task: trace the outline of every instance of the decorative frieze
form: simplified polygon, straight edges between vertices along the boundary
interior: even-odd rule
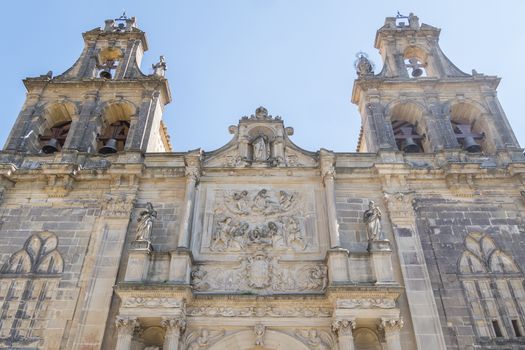
[[[102,205],[102,216],[111,217],[125,217],[130,215],[130,212],[134,205],[136,201],[131,195],[119,194],[108,194],[105,199]]]
[[[186,311],[188,316],[222,317],[293,317],[316,318],[324,318],[332,316],[332,309],[320,307],[286,306],[255,306],[257,305],[243,307],[225,306],[221,306],[207,305],[209,306],[188,307]]]
[[[277,257],[271,257],[263,253],[257,253],[252,256],[242,259],[239,266],[229,269],[224,266],[202,265],[195,266],[192,272],[192,285],[195,290],[201,292],[217,292],[228,291],[243,292],[247,291],[262,294],[289,292],[307,293],[324,291],[328,283],[327,268],[325,264],[282,264]]]
[[[378,298],[366,298],[362,299],[350,299],[338,300],[336,303],[336,307],[340,309],[371,309],[375,308],[382,309],[391,309],[396,307],[396,303],[394,299]]]
[[[157,298],[135,297],[131,297],[127,298],[124,298],[122,302],[122,307],[131,308],[183,308],[185,304],[182,300],[174,298],[163,297]]]

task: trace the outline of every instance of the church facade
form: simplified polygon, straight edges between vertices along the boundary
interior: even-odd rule
[[[148,46],[144,32],[137,28],[134,18],[121,17],[83,34],[85,45],[81,56],[66,73],[24,79],[28,95],[0,157],[1,190],[0,265],[0,349],[236,350],[278,350],[525,349],[525,245],[523,215],[525,208],[525,158],[495,93],[500,79],[475,72],[463,73],[444,55],[438,44],[440,29],[422,23],[413,15],[386,18],[374,41],[384,63],[379,73],[363,53],[355,63],[357,74],[351,98],[363,119],[357,152],[307,151],[292,143],[293,129],[261,106],[228,128],[232,141],[215,151],[173,152],[162,118],[163,107],[172,101],[162,56],[149,76],[140,71],[141,59]]]

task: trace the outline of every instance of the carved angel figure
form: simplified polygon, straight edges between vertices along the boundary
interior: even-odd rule
[[[234,193],[232,197],[235,201],[235,206],[238,211],[242,214],[248,214],[249,212],[248,204],[247,199],[248,191],[244,190],[242,192],[238,193]]]
[[[363,219],[366,225],[366,229],[367,235],[369,240],[385,240],[384,233],[382,232],[381,219],[382,215],[381,211],[377,205],[373,201],[369,201],[369,209],[364,212]]]
[[[254,198],[253,201],[253,210],[260,212],[264,214],[270,214],[274,211],[275,207],[275,203],[268,193],[269,192],[265,189],[261,189]]]
[[[332,341],[329,335],[322,332],[318,332],[317,330],[313,329],[307,330],[301,330],[296,332],[296,336],[300,339],[312,349],[315,350],[328,350],[331,348],[330,345]]]
[[[290,218],[286,218],[285,227],[286,232],[287,236],[287,241],[288,245],[295,249],[305,250],[306,245],[299,222],[296,218],[292,217],[288,217]]]
[[[295,198],[293,194],[289,194],[286,192],[281,190],[279,193],[279,204],[281,205],[281,209],[283,210],[287,210],[288,209],[293,205]]]
[[[262,324],[257,324],[254,326],[255,340],[255,346],[264,346],[264,342],[263,340],[265,332],[265,326]]]
[[[189,344],[187,348],[189,350],[199,350],[207,348],[208,346],[212,344],[217,340],[224,335],[224,331],[209,331],[206,329],[202,329],[199,331],[193,332],[188,335],[186,342]]]
[[[139,218],[137,219],[138,223],[136,231],[136,236],[135,240],[144,240],[149,241],[151,236],[151,232],[153,224],[153,220],[157,217],[157,213],[150,202],[148,202],[145,210],[141,212]]]
[[[217,223],[217,227],[214,233],[213,241],[210,248],[214,250],[222,251],[228,247],[230,241],[232,228],[232,217],[226,217],[225,219]]]

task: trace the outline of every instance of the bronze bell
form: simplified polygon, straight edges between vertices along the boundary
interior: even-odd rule
[[[412,127],[401,127],[400,130],[401,132],[406,138],[402,141],[401,148],[404,152],[409,153],[416,153],[420,151],[420,147],[419,146],[414,140],[411,136],[413,136],[412,133]]]
[[[407,153],[415,153],[419,152],[420,148],[418,144],[415,142],[413,138],[406,138],[402,143],[402,150]]]
[[[113,138],[111,138],[107,140],[105,144],[99,151],[99,153],[104,154],[110,154],[118,152],[117,151],[116,145],[117,147],[117,140]]]
[[[58,151],[58,146],[59,144],[57,139],[53,138],[51,138],[42,148],[42,152],[46,154],[50,154],[54,153]]]
[[[110,71],[108,70],[102,70],[99,74],[100,77],[106,79],[112,79],[112,75]]]
[[[481,152],[481,147],[475,140],[472,136],[466,136],[468,137],[464,137],[461,142],[462,142],[463,147],[467,152],[474,153]]]
[[[411,75],[414,77],[419,77],[423,74],[423,70],[420,68],[418,67],[413,69]]]

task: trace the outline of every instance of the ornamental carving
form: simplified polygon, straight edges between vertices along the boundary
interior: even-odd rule
[[[243,251],[251,247],[254,252],[266,247],[281,250],[305,251],[313,242],[309,241],[306,229],[309,214],[305,209],[304,200],[299,192],[280,190],[259,189],[254,191],[244,190],[222,191],[218,193],[214,208],[213,223],[209,240],[209,250],[215,252],[234,252]]]
[[[295,337],[301,341],[311,349],[314,350],[328,350],[332,349],[335,344],[331,336],[328,332],[324,331],[319,331],[315,329],[307,329],[305,330],[297,330],[295,333]]]
[[[368,309],[372,308],[387,309],[395,308],[396,306],[395,300],[391,299],[381,298],[368,298],[364,299],[352,299],[338,300],[336,303],[337,308],[346,309]]]
[[[313,317],[317,318],[322,317],[332,317],[332,309],[328,308],[314,307],[302,307],[270,306],[258,306],[232,307],[214,306],[210,305],[208,306],[192,307],[188,307],[186,311],[189,316],[223,317],[304,317],[308,318]]]
[[[192,285],[194,290],[202,292],[218,292],[222,291],[251,292],[262,294],[292,292],[321,292],[325,290],[328,282],[326,265],[322,264],[284,264],[279,262],[278,258],[268,256],[263,253],[256,253],[255,255],[242,259],[240,265],[231,269],[221,266],[199,265],[192,270]]]
[[[108,195],[104,201],[102,205],[102,216],[112,217],[116,217],[129,216],[131,210],[136,200],[130,196],[123,194],[120,195]]]
[[[188,333],[184,341],[186,345],[185,349],[192,350],[202,350],[207,348],[215,343],[215,342],[224,337],[226,331],[222,330],[209,330],[205,328]]]
[[[379,327],[378,327],[381,332],[381,330],[387,333],[390,332],[399,332],[403,326],[404,322],[402,318],[394,318],[390,319],[382,318]]]
[[[182,300],[173,298],[151,298],[135,297],[131,297],[123,300],[122,307],[135,308],[135,307],[152,308],[162,307],[171,308],[180,308],[184,307],[184,303]]]

